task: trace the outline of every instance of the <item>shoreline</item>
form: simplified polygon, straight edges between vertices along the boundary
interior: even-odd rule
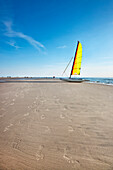
[[[32,82],[38,83],[42,83],[40,82],[45,81],[46,84],[47,79],[49,81],[58,82],[56,81],[63,82],[63,80],[61,80],[58,78],[18,78],[14,77],[16,78],[0,78],[0,83],[12,83],[10,82],[15,83],[19,83],[23,82],[24,83],[28,82],[29,84],[29,82],[32,83],[30,82],[34,83]],[[86,81],[80,83],[93,84],[102,85],[109,86],[113,86],[113,84],[107,83],[95,82],[91,82],[86,80]],[[67,83],[73,83],[71,82],[64,82]],[[75,83],[76,85],[76,82]]]
[[[62,79],[63,80],[62,78],[58,77],[0,77],[0,83],[3,83],[8,82],[6,83],[13,81],[11,82],[19,81],[17,82],[22,81],[24,82],[25,81],[29,82],[27,81],[33,81],[46,80],[44,81],[48,80],[52,80],[55,81],[55,80],[57,81]],[[93,78],[88,77],[90,78],[86,77],[86,78],[84,77],[82,78],[74,78],[77,79],[83,79],[84,81],[84,83],[89,83],[105,85],[113,86],[113,78],[101,78],[103,77],[99,78],[95,77],[96,78],[92,77]]]

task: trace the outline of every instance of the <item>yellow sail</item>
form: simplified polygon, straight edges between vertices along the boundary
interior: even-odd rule
[[[76,50],[74,59],[72,68],[70,76],[73,75],[80,75],[81,64],[82,56],[82,46],[80,42],[78,40],[77,49]]]

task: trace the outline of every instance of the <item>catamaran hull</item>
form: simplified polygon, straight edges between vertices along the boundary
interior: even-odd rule
[[[68,79],[62,78],[59,79],[61,80],[74,83],[81,83],[85,81],[81,79],[74,80],[76,79],[72,79],[66,78]]]

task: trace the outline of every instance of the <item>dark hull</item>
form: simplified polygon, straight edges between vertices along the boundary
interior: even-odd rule
[[[80,79],[76,79],[66,78],[60,78],[60,80],[61,80],[74,83],[81,83],[85,80]]]

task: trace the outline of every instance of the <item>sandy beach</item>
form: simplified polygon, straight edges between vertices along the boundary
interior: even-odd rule
[[[69,83],[58,80],[40,80],[34,81],[29,80],[28,82],[18,81],[13,82],[0,83],[0,170],[113,170],[113,86],[83,83]]]

